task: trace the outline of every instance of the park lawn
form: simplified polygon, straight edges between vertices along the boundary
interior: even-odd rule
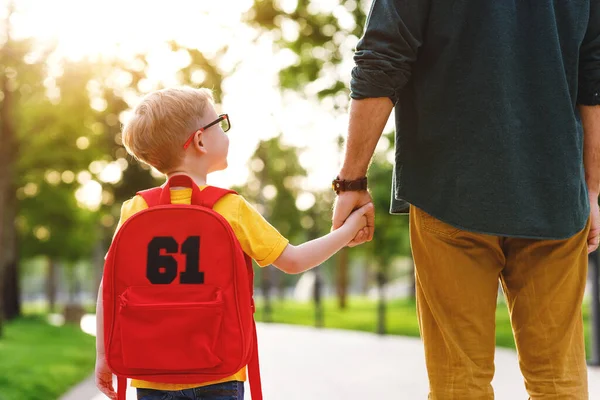
[[[89,376],[93,371],[95,359],[95,338],[82,332],[78,325],[67,325],[56,327],[48,324],[44,316],[34,316],[30,315],[8,322],[5,326],[4,336],[0,341],[0,400],[38,400],[57,399],[71,387]]]
[[[376,315],[377,305],[375,301],[357,297],[348,299],[347,309],[339,310],[336,299],[328,299],[324,301],[324,328],[330,328],[376,332],[377,320]],[[387,322],[387,334],[418,337],[419,333],[418,323],[416,315],[416,306],[414,300],[395,300],[388,303]],[[313,303],[302,303],[286,300],[273,300],[273,307],[272,322],[290,324],[315,326],[315,309]],[[496,314],[496,346],[515,349],[515,344],[513,338],[508,311],[504,302],[499,302]],[[589,331],[589,306],[587,305],[583,308],[587,351],[590,352]],[[256,317],[257,321],[264,321],[264,312],[263,305],[259,303],[257,308]]]

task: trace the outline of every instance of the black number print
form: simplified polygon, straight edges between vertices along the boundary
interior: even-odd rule
[[[180,276],[180,282],[183,284],[199,284],[204,283],[204,273],[199,270],[200,250],[200,236],[189,236],[182,245],[181,252],[186,255],[186,267],[184,272]]]
[[[154,237],[147,246],[147,262],[146,275],[150,282],[154,284],[169,284],[173,282],[177,276],[178,272],[177,260],[171,254],[175,254],[179,253],[179,245],[173,237]],[[204,273],[200,271],[200,236],[190,236],[184,242],[181,247],[181,253],[186,254],[186,260],[185,271],[180,274],[180,283],[185,284],[200,284],[204,283]]]
[[[147,278],[154,284],[171,284],[176,277],[178,271],[176,259],[172,256],[168,255],[161,255],[161,250],[164,250],[168,254],[173,254],[178,252],[178,244],[173,237],[155,237],[149,242],[147,250]]]

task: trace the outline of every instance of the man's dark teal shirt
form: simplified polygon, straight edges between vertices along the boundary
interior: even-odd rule
[[[363,37],[358,43],[351,83],[351,98],[389,97],[395,105],[396,127],[396,158],[392,212],[405,213],[409,203],[450,224],[467,230],[504,236],[550,239],[568,238],[583,229],[589,216],[589,205],[583,165],[583,129],[577,105],[600,105],[600,0],[374,0]]]

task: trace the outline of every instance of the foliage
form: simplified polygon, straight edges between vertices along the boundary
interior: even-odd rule
[[[40,315],[20,318],[10,322],[6,326],[5,338],[0,342],[0,400],[41,400],[58,398],[69,388],[85,378],[93,371],[95,357],[94,346],[95,338],[82,332],[78,326],[67,325],[60,327],[48,325]]]
[[[293,90],[308,98],[318,99],[324,107],[330,108],[334,114],[345,114],[348,103],[348,87],[350,76],[349,62],[353,54],[355,46],[363,31],[370,1],[364,0],[324,3],[317,0],[299,0],[295,2],[283,2],[275,0],[254,0],[253,6],[246,17],[249,23],[273,36],[279,51],[293,53],[295,61],[281,70],[279,75],[280,87],[284,90]],[[350,251],[353,256],[362,254],[370,265],[386,268],[395,256],[409,254],[407,220],[402,218],[393,218],[389,216],[392,170],[393,166],[387,159],[386,153],[376,155],[369,171],[370,186],[377,212],[376,217],[376,234],[373,241],[367,245]],[[338,286],[343,285],[346,266],[341,263],[338,269]],[[393,139],[389,135],[382,139],[387,148],[393,147]],[[343,298],[344,288],[338,287],[338,292]]]
[[[17,224],[21,235],[21,253],[31,257],[42,255],[72,261],[90,257],[92,249],[98,238],[94,228],[99,223],[96,215],[78,206],[74,193],[79,185],[76,173],[87,170],[89,162],[100,155],[101,149],[94,147],[79,148],[77,144],[91,133],[88,127],[94,116],[87,95],[81,88],[91,77],[90,68],[83,64],[66,67],[61,78],[56,84],[61,96],[60,101],[48,99],[44,87],[39,87],[29,95],[37,97],[19,105],[18,136],[22,153],[17,162],[17,197],[19,201]]]
[[[7,34],[7,40],[0,43],[0,72],[8,84],[0,96],[0,106],[4,98],[11,99],[10,126],[14,127],[15,155],[8,168],[12,173],[7,184],[7,204],[16,203],[17,212],[16,225],[7,224],[11,234],[19,233],[19,256],[25,258],[44,255],[70,266],[81,260],[88,260],[108,245],[119,215],[120,203],[134,195],[136,191],[159,184],[158,180],[150,174],[150,169],[127,156],[120,142],[121,123],[127,111],[145,92],[161,88],[161,82],[149,83],[146,73],[151,66],[146,55],[134,54],[128,59],[107,59],[74,61],[59,58],[51,47],[43,51],[33,39],[16,40]],[[201,69],[204,85],[213,89],[217,102],[222,96],[220,72],[216,65],[226,52],[226,46],[217,52],[214,58],[208,59],[196,49],[186,49],[175,43],[167,43],[173,53],[187,53],[190,63],[179,71],[177,78],[181,84],[193,84],[192,75]],[[101,196],[100,204],[84,204],[82,189],[87,186],[95,191],[92,195]],[[106,175],[106,168],[113,168],[112,178]],[[0,211],[6,215],[6,205],[0,203]],[[5,23],[4,27],[10,32],[10,26]]]
[[[259,28],[270,32],[276,37],[279,48],[293,52],[296,56],[295,62],[280,71],[280,83],[282,88],[300,91],[309,85],[319,82],[315,92],[320,99],[331,97],[334,109],[344,109],[347,103],[347,84],[350,72],[341,67],[343,63],[351,55],[356,42],[361,35],[366,21],[367,8],[372,1],[362,0],[350,0],[334,4],[330,2],[331,9],[318,0],[298,0],[295,6],[283,9],[282,2],[275,0],[254,0],[254,4],[247,16],[248,22]],[[291,30],[298,33],[286,33]]]
[[[289,240],[293,243],[305,239],[301,221],[301,214],[296,205],[296,199],[300,191],[299,180],[306,176],[306,172],[299,162],[297,149],[283,143],[281,135],[270,139],[261,141],[248,163],[251,173],[246,186],[235,189],[249,201],[254,204],[260,213]],[[277,285],[283,295],[283,287],[296,279],[269,266],[259,270],[260,283],[263,293],[267,298],[274,282]],[[271,305],[267,302],[265,312],[269,314]]]
[[[256,204],[265,217],[285,236],[292,241],[302,238],[302,228],[300,218],[300,212],[296,206],[296,199],[300,193],[299,180],[306,176],[306,171],[300,164],[298,157],[298,150],[283,143],[281,135],[280,136],[266,140],[260,142],[249,162],[251,173],[246,186],[241,189],[247,199]]]
[[[408,235],[408,218],[404,216],[391,216],[389,213],[391,197],[391,188],[393,164],[389,161],[389,149],[393,149],[393,134],[387,134],[381,139],[387,146],[388,150],[376,153],[368,173],[370,189],[376,211],[375,222],[376,232],[372,241],[365,246],[365,250],[369,257],[382,266],[388,266],[394,257],[410,255],[410,247]]]

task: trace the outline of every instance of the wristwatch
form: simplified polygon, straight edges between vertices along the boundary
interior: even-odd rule
[[[360,191],[367,190],[367,177],[363,177],[355,180],[341,180],[338,175],[332,182],[332,188],[336,194],[345,191]]]

